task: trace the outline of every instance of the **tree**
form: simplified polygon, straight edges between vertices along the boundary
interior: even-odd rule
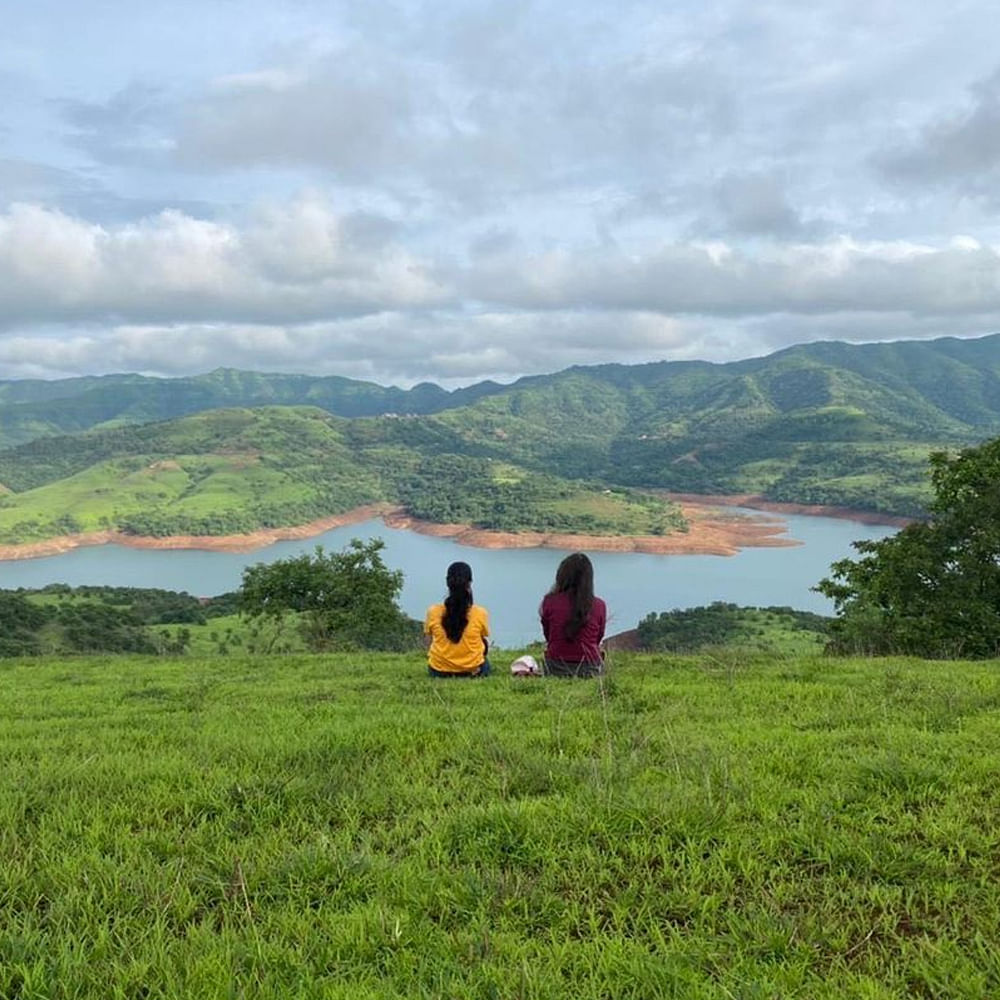
[[[931,455],[931,479],[934,495],[930,521],[912,524],[886,539],[853,543],[863,558],[842,560],[832,565],[832,576],[821,581],[816,589],[834,600],[839,619],[833,624],[833,649],[877,653],[903,653],[939,657],[986,657],[1000,654],[1000,438],[950,457],[946,452]]]
[[[51,613],[27,600],[23,595],[8,591],[0,591],[0,657],[36,655],[41,652],[40,631],[50,618]]]
[[[402,572],[388,569],[380,556],[385,544],[380,538],[365,542],[353,538],[341,553],[327,554],[320,545],[313,553],[244,569],[240,598],[241,611],[250,618],[270,620],[275,629],[268,648],[273,648],[290,612],[298,613],[308,647],[315,650],[338,648],[402,649],[416,645],[420,632],[419,624],[402,613],[396,603],[404,581]]]

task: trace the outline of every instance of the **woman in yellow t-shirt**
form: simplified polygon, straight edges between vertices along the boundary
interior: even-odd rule
[[[473,603],[471,567],[463,562],[455,562],[449,566],[446,578],[448,594],[443,603],[431,606],[427,611],[424,627],[425,635],[429,637],[428,656],[429,675],[436,677],[486,677],[490,672],[490,664],[487,658],[489,629],[487,609]]]

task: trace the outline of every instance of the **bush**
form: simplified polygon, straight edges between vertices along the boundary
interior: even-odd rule
[[[396,603],[404,581],[402,572],[389,570],[380,556],[385,544],[380,538],[364,542],[354,538],[341,553],[327,554],[320,545],[312,556],[306,555],[244,569],[240,598],[241,611],[250,618],[271,618],[275,626],[271,646],[277,641],[289,613],[299,613],[306,642],[310,649],[355,648],[394,650],[411,648],[419,642],[420,624],[404,615]]]

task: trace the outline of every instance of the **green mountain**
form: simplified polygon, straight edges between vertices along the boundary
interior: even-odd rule
[[[427,419],[462,432],[469,445],[531,466],[555,469],[565,476],[589,475],[620,484],[704,493],[759,493],[773,500],[849,506],[900,514],[920,514],[927,498],[926,459],[932,450],[974,443],[1000,433],[1000,336],[971,341],[946,340],[875,345],[812,344],[733,364],[681,363],[575,368],[555,375],[526,379],[459,410],[449,409]]]
[[[462,405],[501,388],[491,381],[451,392],[426,382],[407,390],[334,376],[314,377],[300,375],[262,374],[222,368],[205,375],[168,379],[126,374],[48,381],[38,380],[0,381],[0,446],[9,447],[39,438],[91,429],[160,421],[212,409],[280,405],[312,405],[345,418],[390,413],[431,413],[450,406]]]
[[[224,534],[307,521],[378,500],[402,505],[417,517],[509,530],[589,531],[593,533],[666,532],[680,524],[676,511],[638,490],[758,494],[773,500],[846,506],[895,514],[920,515],[928,498],[927,457],[934,449],[961,447],[1000,434],[1000,335],[977,339],[864,345],[819,342],[736,363],[675,362],[579,367],[502,385],[486,382],[452,393],[431,384],[404,390],[339,378],[260,374],[225,370],[179,380],[128,376],[0,383],[0,441],[19,443],[0,454],[0,540],[21,541],[104,527],[146,534]]]
[[[610,365],[571,368],[554,374],[522,378],[507,386],[488,381],[450,392],[427,382],[407,390],[334,376],[265,374],[222,369],[204,375],[166,379],[129,374],[47,381],[37,380],[0,381],[0,446],[9,447],[39,438],[101,427],[165,420],[210,409],[280,405],[314,405],[341,417],[435,414],[500,397],[513,415],[538,411],[531,394],[555,392],[561,402],[580,402],[593,419],[615,411],[621,429],[663,439],[703,435],[708,440],[734,432],[765,429],[775,422],[804,438],[815,438],[815,420],[828,438],[835,432],[864,438],[895,433],[915,439],[964,440],[1000,431],[1000,334],[976,339],[944,339],[867,345],[821,342],[793,347],[762,358],[723,364],[700,362],[660,362],[634,366]],[[574,428],[579,413],[545,407],[545,416],[559,426]]]

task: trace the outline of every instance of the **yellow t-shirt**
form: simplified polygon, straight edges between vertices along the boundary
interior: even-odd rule
[[[471,673],[478,669],[484,661],[486,654],[483,639],[489,635],[488,614],[484,607],[473,604],[469,609],[468,620],[462,635],[457,643],[452,643],[443,629],[442,618],[445,609],[443,603],[431,606],[426,613],[424,632],[432,638],[428,654],[428,661],[431,667],[441,672],[452,673]]]

